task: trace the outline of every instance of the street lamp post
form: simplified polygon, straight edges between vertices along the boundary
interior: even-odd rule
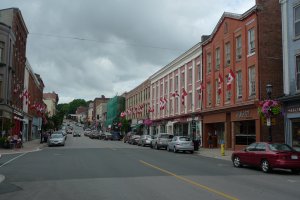
[[[269,134],[268,141],[271,142],[272,142],[272,122],[271,117],[268,117],[267,120],[267,126],[269,126]],[[268,100],[271,100],[272,89],[272,85],[271,84],[267,84],[266,86],[266,90],[268,98]]]

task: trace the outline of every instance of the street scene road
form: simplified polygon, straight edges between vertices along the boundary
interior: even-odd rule
[[[203,157],[198,154],[178,153],[171,153],[164,150],[154,150],[150,148],[127,144],[120,141],[114,141],[92,140],[82,134],[80,138],[68,135],[65,146],[55,147],[46,147],[42,150],[28,153],[3,155],[1,163],[15,159],[0,168],[0,174],[4,177],[4,181],[0,184],[0,198],[13,200],[22,199],[121,199],[229,199],[299,199],[300,176],[292,174],[287,171],[278,171],[268,174],[264,174],[260,170],[251,168],[233,168],[231,161]],[[83,132],[82,127],[76,127],[77,131]]]

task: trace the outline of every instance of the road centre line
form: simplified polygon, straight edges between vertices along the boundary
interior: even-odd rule
[[[18,158],[22,157],[23,156],[29,152],[26,152],[18,156],[13,158],[6,162],[1,165],[0,168],[4,166],[17,159]]]
[[[190,184],[202,189],[206,190],[210,192],[218,195],[230,200],[238,200],[238,198],[231,196],[222,192],[209,187],[198,183],[182,176],[177,175],[171,172],[156,166],[146,162],[142,160],[140,160],[141,163],[147,166],[155,169],[169,175],[174,176],[174,177],[183,181]]]

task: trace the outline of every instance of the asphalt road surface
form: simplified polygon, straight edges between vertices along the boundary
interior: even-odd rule
[[[276,172],[265,174],[259,170],[251,168],[233,168],[231,162],[212,158],[202,157],[196,154],[180,153],[175,154],[164,150],[154,150],[147,147],[142,147],[126,144],[120,141],[106,141],[90,139],[82,135],[74,138],[69,134],[64,147],[47,147],[40,151],[24,154],[4,155],[0,163],[13,160],[0,168],[0,175],[6,179],[0,184],[0,200],[51,200],[55,199],[72,200],[99,199],[150,200],[175,200],[179,199],[188,200],[202,199],[207,200],[240,199],[251,200],[255,199],[272,200],[300,200],[300,175],[295,175],[286,171]]]

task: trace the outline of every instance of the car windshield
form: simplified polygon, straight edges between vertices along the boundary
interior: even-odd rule
[[[64,135],[57,133],[59,134],[53,134],[52,133],[51,138],[62,138],[63,136]]]
[[[179,137],[179,140],[182,141],[190,141],[190,138],[186,137]]]
[[[269,144],[269,146],[270,150],[275,151],[293,151],[295,150],[286,144],[280,144],[276,143],[274,144]]]

